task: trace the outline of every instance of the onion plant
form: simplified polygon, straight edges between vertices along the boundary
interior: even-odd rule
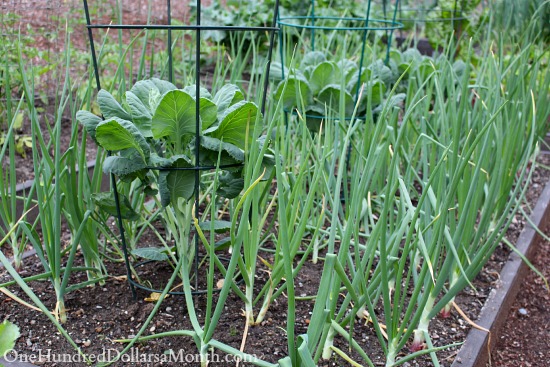
[[[427,81],[412,79],[408,83],[418,83],[417,92],[409,95],[406,110],[398,124],[398,115],[385,108],[372,132],[383,140],[371,139],[364,144],[376,149],[355,159],[372,159],[376,150],[384,156],[360,167],[352,158],[353,183],[352,190],[361,194],[345,208],[345,231],[341,234],[344,247],[339,249],[338,254],[327,254],[326,271],[331,271],[323,278],[311,324],[324,323],[324,327],[310,327],[306,341],[314,361],[330,357],[334,351],[343,356],[344,352],[335,347],[332,340],[338,335],[344,336],[368,364],[373,365],[346,327],[353,329],[355,315],[366,316],[372,323],[386,357],[387,366],[399,364],[424,353],[431,353],[434,365],[439,365],[435,353],[440,347],[433,346],[428,333],[428,322],[449,304],[455,295],[472,281],[502,238],[516,209],[515,203],[524,195],[527,166],[536,151],[537,136],[543,131],[548,112],[547,107],[542,104],[543,114],[536,113],[537,101],[534,96],[547,95],[546,76],[541,84],[535,77],[533,83],[519,83],[531,69],[536,74],[541,62],[521,63],[524,54],[517,55],[514,72],[502,73],[497,65],[490,71],[485,70],[472,84],[469,67],[462,78],[457,78],[450,63],[441,59]],[[376,163],[389,165],[380,171],[385,177],[381,188],[375,189],[376,179],[369,183],[363,167],[378,167]],[[397,356],[413,335],[412,354],[398,361]],[[513,93],[483,87],[499,83],[512,87]],[[355,217],[362,212],[367,216],[364,228],[353,224],[362,222]],[[334,215],[331,230],[337,232],[340,219]],[[369,233],[363,246],[358,234],[365,230]],[[367,210],[360,209],[361,196],[367,198]],[[341,285],[345,288],[343,301],[338,302]],[[497,155],[503,160],[493,160]],[[383,314],[376,311],[380,306]]]
[[[5,87],[6,104],[3,108],[9,123],[1,144],[0,157],[0,162],[6,162],[6,169],[2,168],[0,171],[0,235],[5,235],[14,226],[18,219],[17,207],[19,202],[23,203],[23,212],[27,212],[32,204],[32,196],[35,186],[31,186],[26,193],[23,193],[24,197],[18,197],[17,188],[17,176],[15,160],[16,149],[15,134],[15,126],[18,119],[23,117],[22,109],[24,98],[20,99],[15,107],[12,98],[12,92],[10,86],[10,73],[5,73],[2,82]],[[20,227],[17,227],[15,231],[10,231],[10,235],[7,241],[11,247],[15,269],[20,270],[22,266],[22,257],[28,242]]]
[[[53,284],[57,301],[55,315],[64,323],[67,319],[64,297],[70,291],[104,280],[102,264],[97,249],[97,237],[89,232],[91,242],[81,241],[83,234],[94,229],[89,227],[91,210],[73,209],[66,205],[68,200],[80,200],[78,194],[87,195],[84,189],[78,191],[79,185],[68,178],[69,173],[66,158],[75,147],[70,148],[65,154],[61,154],[61,120],[69,100],[72,98],[69,74],[69,47],[66,51],[66,73],[53,128],[47,124],[48,133],[46,136],[41,126],[35,106],[33,78],[25,73],[25,66],[20,56],[20,66],[27,109],[31,122],[35,179],[36,204],[39,216],[34,224],[23,222],[20,225],[34,248],[40,261]],[[68,223],[76,225],[69,246],[65,248],[62,233],[62,219],[64,213],[73,216],[68,218]],[[89,270],[90,279],[82,283],[69,286],[69,279],[72,271]],[[80,244],[86,266],[82,268],[72,267]],[[37,235],[37,227],[41,230],[42,236]],[[61,258],[68,253],[66,262]],[[87,168],[82,174],[87,175]],[[50,140],[45,140],[49,134]]]

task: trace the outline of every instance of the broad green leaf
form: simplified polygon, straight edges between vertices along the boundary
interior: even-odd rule
[[[396,62],[397,64],[401,64],[403,61],[403,57],[401,51],[400,51],[396,49],[392,49],[390,52],[390,58]]]
[[[129,92],[130,92],[139,99],[142,103],[150,112],[152,111],[151,107],[149,103],[150,95],[153,90],[156,90],[160,95],[160,92],[153,82],[150,80],[143,80],[136,82]]]
[[[161,204],[163,207],[167,207],[171,202],[171,196],[170,191],[168,187],[167,178],[168,172],[162,171],[160,173],[159,171],[158,184],[159,192],[160,194]]]
[[[308,66],[304,69],[300,71],[303,72],[303,76],[308,80],[310,80],[312,74],[315,69],[315,66]]]
[[[243,93],[240,90],[236,92],[232,100],[231,101],[230,106],[231,106],[237,103],[245,100]]]
[[[361,77],[361,82],[364,83],[376,78],[382,80],[386,85],[390,85],[394,83],[396,79],[396,77],[390,68],[384,64],[383,60],[377,60],[371,64],[367,69],[372,72],[365,78]]]
[[[226,198],[231,199],[236,197],[240,194],[244,187],[244,180],[239,173],[233,172],[225,172],[219,176],[219,182],[218,193],[222,196]]]
[[[412,64],[402,63],[401,62],[398,66],[398,72],[401,74],[407,73],[407,75],[409,75],[412,67]],[[408,67],[411,66],[411,68]]]
[[[201,146],[210,151],[215,152],[217,157],[219,151],[225,152],[232,158],[236,161],[243,162],[245,157],[243,150],[232,144],[224,142],[218,139],[207,136],[201,136]]]
[[[166,206],[170,203],[175,204],[180,197],[188,201],[192,196],[194,192],[195,178],[195,170],[174,170],[172,171],[161,171],[159,175],[159,190],[161,194],[162,205]],[[168,168],[191,168],[193,167],[188,161],[187,157],[181,156],[174,156],[172,165]]]
[[[213,137],[234,145],[244,150],[247,139],[249,145],[256,137],[254,136],[257,117],[261,118],[258,108],[253,102],[242,101],[229,107],[222,119],[218,128],[210,134]]]
[[[214,102],[209,99],[205,98],[200,98],[200,114],[202,125],[202,129],[203,131],[213,125],[217,121],[218,115],[218,107]]]
[[[173,159],[167,158],[160,156],[156,153],[152,153],[149,161],[152,166],[159,167],[168,167],[173,163]]]
[[[212,125],[217,121],[218,111],[217,105],[213,102],[213,98],[209,91],[205,88],[201,87],[200,90],[200,109],[199,113],[201,118],[202,130],[206,129]],[[196,88],[195,84],[190,86],[186,87],[182,90],[187,93],[191,96],[196,100]]]
[[[272,174],[274,170],[276,160],[274,154],[267,154],[266,152],[262,158],[262,166],[265,170],[265,173],[262,179],[262,181],[270,180]]]
[[[369,88],[373,89],[372,90],[371,100],[372,106],[376,106],[380,104],[384,98],[384,93],[385,95],[386,89],[385,84],[381,81],[380,80],[376,80],[369,83]]]
[[[219,165],[221,166],[238,164],[244,162],[244,152],[239,148],[232,144],[226,143],[218,139],[207,136],[202,136],[201,141],[200,158],[201,164],[208,166],[216,166],[219,159]],[[236,167],[234,168],[224,168],[227,170],[237,170],[242,167]],[[191,145],[194,146],[194,141]]]
[[[92,199],[95,205],[101,210],[112,216],[119,216],[116,207],[116,202],[114,196],[112,192],[103,192],[101,193],[92,194]],[[133,209],[129,200],[126,196],[121,193],[118,193],[119,201],[119,205],[121,213],[121,217],[128,220],[135,221],[140,219],[140,215]]]
[[[235,85],[231,84],[225,84],[216,94],[212,100],[217,106],[218,110],[218,116],[224,115],[227,108],[236,103],[240,101],[244,100],[244,96],[240,88]]]
[[[371,106],[373,109],[382,103],[386,90],[385,86],[383,82],[379,80],[374,80],[367,83],[364,88],[361,95],[361,99],[359,108],[359,112],[364,111],[367,107],[367,101],[369,97],[369,93],[371,93]]]
[[[215,251],[221,251],[226,250],[231,247],[232,244],[230,236],[223,238],[215,243]]]
[[[148,186],[147,185],[144,189],[144,194],[147,196],[151,197],[155,196],[160,192],[156,189],[151,188],[153,187]]]
[[[138,257],[149,260],[158,261],[165,261],[169,259],[168,255],[165,253],[165,249],[163,248],[158,248],[151,247],[147,248],[137,248],[132,251],[132,254]]]
[[[300,106],[309,104],[311,91],[308,82],[305,78],[296,75],[292,75],[285,81],[279,82],[275,96],[275,100],[279,100],[282,102],[284,109],[291,109]]]
[[[138,152],[132,158],[121,156],[110,156],[106,158],[103,164],[103,171],[106,173],[112,173],[120,177],[124,181],[131,181],[136,178],[145,176],[146,163],[140,159]]]
[[[313,95],[317,95],[324,87],[330,84],[338,84],[338,76],[336,70],[337,69],[333,63],[329,62],[323,62],[316,66],[312,73],[310,78],[309,83],[310,88]]]
[[[152,130],[154,138],[158,139],[165,137],[168,141],[178,145],[186,135],[191,135],[195,133],[196,127],[196,117],[195,115],[196,103],[193,97],[186,93],[180,90],[174,90],[166,93],[162,98],[153,116]]]
[[[309,66],[315,66],[321,63],[326,61],[326,58],[325,53],[318,51],[312,51],[307,53],[306,53],[303,58],[300,65],[300,69],[304,69]]]
[[[419,76],[419,80],[427,80],[430,76],[430,75],[436,71],[435,66],[429,59],[426,59],[420,63],[416,69],[416,73],[417,72]]]
[[[130,114],[125,110],[123,108],[110,93],[102,89],[98,93],[97,100],[102,114],[105,119],[118,118],[126,120],[131,121],[132,118]]]
[[[356,63],[350,60],[346,59],[342,59],[337,62],[337,66],[340,72],[340,73],[339,77],[343,77],[345,80],[346,84],[350,82],[352,77],[357,75],[358,67]]]
[[[196,98],[196,86],[195,84],[184,87],[182,90],[190,95],[194,98]],[[212,100],[212,96],[210,92],[205,88],[204,87],[200,87],[200,97],[202,98],[206,98]]]
[[[145,138],[153,137],[151,129],[151,125],[152,115],[149,109],[135,94],[130,91],[126,92],[126,102],[128,103],[132,117],[132,121],[142,134]]]
[[[129,121],[117,118],[112,118],[98,124],[96,130],[96,139],[100,146],[109,151],[118,151],[130,148],[132,148],[139,152],[144,161],[146,161],[150,154],[150,148],[145,138],[134,124]]]
[[[282,80],[283,75],[283,71],[285,78],[288,74],[289,76],[289,71],[287,67],[282,65],[280,62],[271,62],[270,65],[270,79],[278,80],[278,81]],[[260,74],[262,73],[264,68],[262,67]]]
[[[326,113],[325,108],[317,105],[310,105],[306,111],[305,115],[306,117],[306,125],[309,130],[316,132],[320,130],[321,123],[323,120]]]
[[[17,340],[20,336],[20,332],[18,327],[14,324],[6,320],[0,324],[0,356],[4,356],[5,354],[13,349]]]
[[[79,110],[76,115],[76,119],[83,125],[87,132],[94,141],[96,141],[96,129],[98,124],[102,122],[102,119],[98,116],[90,112],[83,110]]]
[[[228,232],[231,228],[231,221],[215,220],[213,224],[213,228],[216,233],[221,233]],[[204,231],[210,231],[212,228],[212,222],[210,221],[199,222],[199,227]]]
[[[157,89],[152,89],[150,92],[149,97],[149,101],[150,109],[153,115],[161,101],[163,96],[160,93]]]
[[[175,85],[168,81],[163,80],[156,78],[150,78],[151,82],[156,86],[161,94],[162,95],[169,91],[177,89]]]
[[[132,88],[130,91],[147,107],[152,115],[157,105],[158,104],[152,104],[150,103],[152,95],[155,95],[159,97],[169,91],[177,89],[176,86],[169,82],[155,78],[150,79],[138,81]]]
[[[142,80],[135,83],[133,87],[131,88],[130,92],[140,100],[144,106],[146,106],[151,112],[152,110],[149,101],[151,91],[155,89],[160,95],[160,92],[154,83],[150,80]]]
[[[341,93],[344,93],[344,107],[345,111],[348,116],[352,114],[355,106],[355,102],[353,96],[347,91],[342,89],[340,85],[332,84],[322,89],[318,95],[318,99],[322,104],[327,106],[335,111],[339,111],[340,99]]]
[[[401,54],[401,62],[405,63],[409,63],[414,62],[412,63],[417,63],[421,62],[424,58],[418,49],[414,48],[410,48],[406,50]],[[399,64],[398,60],[395,61]]]

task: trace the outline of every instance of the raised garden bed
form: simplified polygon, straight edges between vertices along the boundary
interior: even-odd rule
[[[123,345],[113,340],[132,336],[152,309],[153,304],[142,300],[150,296],[147,292],[138,291],[138,301],[133,301],[123,275],[125,270],[122,265],[110,264],[109,271],[112,276],[105,286],[85,289],[71,294],[68,300],[69,316],[68,331],[86,353],[100,355],[105,349],[120,350]],[[503,247],[495,253],[495,258],[479,276],[475,284],[480,290],[476,296],[470,290],[457,298],[457,303],[477,325],[490,329],[494,341],[526,270],[524,263],[513,252],[498,278],[492,273],[507,254]],[[0,313],[21,326],[22,336],[15,347],[22,355],[37,356],[38,351],[50,349],[53,354],[73,353],[71,348],[44,316],[5,297],[0,304]],[[245,351],[275,361],[286,353],[285,335],[280,326],[284,327],[286,303],[284,299],[280,299],[272,306],[263,324],[250,328]],[[472,366],[482,366],[488,359],[487,332],[471,329],[462,348],[440,352],[441,362],[448,363],[454,359],[453,367]],[[186,317],[177,316],[186,312],[180,297],[170,297],[164,301],[161,311],[150,324],[150,334],[189,327]],[[239,310],[239,300],[235,297],[229,300],[216,338],[238,348],[242,337],[244,320]],[[548,172],[540,171],[544,175],[534,174],[536,188],[528,193],[533,200],[540,193],[531,217],[534,222],[542,228],[548,225],[550,212],[550,184],[546,184],[541,194],[542,185],[548,180]],[[433,332],[441,345],[464,340],[464,335],[470,327],[460,315],[454,314],[451,318],[434,320]],[[183,337],[170,337],[144,343],[138,346],[135,353],[161,355],[170,350],[193,350],[193,342]],[[313,295],[319,281],[322,265],[309,264],[299,275],[296,280],[298,296]],[[516,242],[518,249],[529,258],[534,254],[539,239],[534,230],[528,224],[521,232]],[[304,332],[309,324],[309,318],[314,302],[305,300],[298,303],[296,332]],[[53,307],[52,289],[48,283],[34,282],[30,284],[48,306]],[[161,264],[144,268],[144,274],[157,279],[165,279],[171,271]],[[29,262],[22,274],[28,276],[40,269],[40,265]],[[34,365],[59,366],[74,366],[75,364],[59,362],[54,364],[44,363],[47,357],[42,356],[43,361],[36,360]],[[429,359],[422,358],[411,362],[411,366],[430,366]],[[367,341],[374,336],[368,328],[362,328],[363,340]],[[383,357],[378,350],[368,351],[374,361]],[[477,321],[477,313],[481,307],[470,307],[487,297]],[[511,230],[517,232],[522,225],[520,216]],[[206,297],[198,297],[198,309],[205,306]],[[321,366],[339,366],[341,362],[328,361]],[[267,281],[266,272],[260,270],[259,277]],[[163,364],[171,367],[182,364]],[[126,365],[120,361],[115,366]],[[497,345],[493,340],[491,347]],[[228,363],[221,366],[235,365]],[[494,288],[490,289],[491,281]]]
[[[114,366],[183,365],[201,365],[234,365],[239,350],[259,358],[255,363],[265,367],[356,365],[426,367],[439,363],[444,366],[483,365],[495,344],[484,333],[469,332],[474,322],[494,338],[524,267],[513,257],[503,235],[529,257],[534,245],[523,215],[509,216],[524,200],[523,180],[533,178],[523,210],[529,213],[550,175],[548,155],[541,156],[542,169],[532,170],[537,140],[547,130],[549,78],[543,77],[547,58],[533,59],[540,49],[529,41],[505,58],[507,51],[476,43],[469,53],[444,52],[437,58],[424,58],[417,50],[389,51],[375,37],[369,63],[326,50],[302,50],[282,42],[279,79],[255,87],[265,63],[259,43],[251,60],[234,50],[248,47],[250,39],[228,45],[216,62],[212,78],[201,78],[201,41],[191,63],[155,57],[155,41],[145,34],[123,50],[127,35],[118,35],[118,52],[99,69],[108,71],[110,65],[128,62],[129,69],[104,82],[94,58],[95,74],[109,93],[99,91],[96,106],[72,101],[70,119],[61,103],[48,146],[32,98],[26,106],[32,125],[35,164],[23,170],[38,177],[36,209],[16,224],[15,201],[2,206],[2,221],[13,231],[0,255],[10,274],[0,267],[0,284],[15,278],[20,284],[0,289],[0,317],[22,329],[15,349],[35,365],[58,366],[86,365],[76,353],[109,360],[131,343],[134,347]],[[102,169],[115,175],[119,190],[94,177],[92,186],[75,178],[75,161],[85,170],[85,156],[64,155],[62,125],[71,122],[73,144],[82,124],[95,143],[112,152]],[[31,244],[38,253],[27,253],[24,265],[13,271],[5,255]],[[332,35],[329,44],[365,50],[365,38]],[[177,56],[188,55],[193,31],[173,42]],[[539,204],[532,215],[544,229],[548,204]],[[270,85],[268,109],[259,106],[257,92]],[[175,86],[140,71],[156,69],[161,64],[160,78],[177,81]],[[132,299],[128,275],[142,286]],[[181,292],[158,302],[158,290]],[[91,73],[86,96],[94,96]],[[550,186],[545,188],[541,198],[550,200]],[[11,177],[16,177],[13,155],[11,149]],[[193,271],[192,259],[205,265]],[[25,84],[26,96],[37,94]],[[296,71],[287,61],[296,58]],[[117,22],[127,23],[122,11]],[[197,289],[210,294],[193,295]]]

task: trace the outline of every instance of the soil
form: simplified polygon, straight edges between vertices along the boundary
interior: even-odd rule
[[[492,367],[547,367],[550,360],[550,350],[548,346],[550,339],[550,291],[546,286],[542,278],[533,272],[530,272],[521,285],[521,289],[510,311],[508,319],[497,340],[496,352],[492,353]],[[546,279],[550,279],[550,242],[546,241],[540,243],[533,265],[543,273]]]
[[[126,272],[123,264],[107,262],[109,277],[104,285],[81,289],[67,295],[68,322],[64,325],[71,336],[88,355],[103,355],[107,350],[120,351],[125,346],[116,339],[129,338],[136,334],[153,308],[153,303],[144,300],[150,296],[150,292],[137,290],[137,300],[133,300],[125,276]],[[73,349],[44,315],[21,305],[3,294],[0,298],[0,319],[7,319],[20,326],[22,334],[16,345],[17,351],[28,356],[38,356],[41,350],[43,360],[47,360],[46,350],[55,355],[66,353],[73,354]],[[268,361],[275,362],[287,355],[285,328],[287,311],[287,302],[283,294],[272,304],[263,322],[249,329],[245,351]],[[544,305],[548,298],[548,292],[540,297],[543,290],[540,280],[534,277],[534,286],[524,288],[535,293],[519,296],[520,307],[527,310],[527,316],[519,316],[515,310],[510,320],[518,319],[520,326],[511,326],[511,332],[528,334],[540,344],[527,343],[535,348],[544,342],[543,333],[548,334],[548,305]],[[470,319],[475,320],[492,287],[498,286],[498,273],[507,259],[510,252],[505,246],[499,246],[487,265],[474,281],[475,289],[466,288],[455,301]],[[225,309],[213,338],[236,348],[240,347],[244,330],[243,303],[237,296],[231,294],[225,305]],[[172,296],[164,301],[159,312],[147,328],[146,335],[170,331],[192,329],[182,297]],[[454,311],[449,318],[435,318],[430,325],[431,336],[436,347],[464,340],[470,328],[469,324]],[[171,352],[195,353],[196,347],[190,337],[174,336],[146,342],[137,346],[132,353],[162,356]],[[322,263],[316,264],[308,262],[299,273],[295,281],[297,296],[304,297],[316,294],[322,270]],[[354,328],[355,338],[366,351],[376,365],[383,365],[384,358],[381,350],[377,346],[376,337],[371,324],[357,322]],[[140,276],[144,279],[154,280],[154,286],[165,284],[172,271],[165,263],[153,263],[139,268]],[[306,332],[314,304],[314,300],[299,300],[297,304],[295,331],[298,335]],[[528,199],[532,206],[550,177],[550,171],[540,168],[535,170]],[[55,307],[54,293],[50,282],[31,282],[31,287],[50,310]],[[525,223],[519,215],[511,226],[508,236],[510,241],[515,242]],[[450,365],[457,353],[457,347],[437,353],[442,365]],[[41,272],[41,265],[30,257],[21,275],[27,276]],[[256,283],[259,288],[268,281],[268,269],[259,260]],[[200,295],[195,297],[195,308],[200,317],[206,306],[206,296]],[[501,366],[512,366],[518,359],[516,352],[504,353],[498,351],[497,355],[505,362],[512,360],[511,364]],[[53,366],[77,366],[85,363],[45,362],[35,361],[36,365]],[[407,366],[431,366],[431,361],[427,357],[408,362]],[[548,267],[548,252],[539,254],[537,266]],[[346,363],[342,360],[335,357],[319,366],[340,366]],[[526,344],[519,342],[528,336],[522,334],[502,340],[519,343],[523,348]],[[535,353],[548,353],[543,349],[532,349],[534,353],[525,352],[525,361],[529,357],[540,357]],[[28,300],[25,294],[17,287],[10,287],[11,291],[23,300]],[[71,283],[85,280],[84,274],[73,275]],[[347,351],[345,341],[336,339],[335,345]],[[185,365],[194,366],[198,363],[162,363],[167,366]],[[233,366],[235,362],[211,363],[215,366]],[[161,365],[143,362],[132,364],[138,366],[152,366]],[[550,161],[550,156],[543,155],[540,159],[545,165]],[[0,273],[0,282],[9,280],[9,275]],[[126,362],[117,362],[114,366],[126,366]],[[359,356],[350,353],[352,359],[361,360]],[[269,254],[261,254],[270,262]],[[537,329],[533,331],[533,318]],[[526,362],[525,366],[538,366]],[[218,297],[214,294],[214,306]],[[219,352],[218,357],[225,358]]]

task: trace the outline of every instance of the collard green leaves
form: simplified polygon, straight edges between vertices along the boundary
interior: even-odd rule
[[[307,80],[302,75],[291,75],[288,79],[281,82],[278,86],[275,96],[276,100],[280,100],[285,109],[291,109],[298,106],[309,104],[311,92],[311,89]]]
[[[107,157],[104,162],[103,167],[103,171],[106,173],[111,173],[116,175],[122,180],[126,182],[130,182],[137,178],[144,177],[146,173],[145,170],[147,166],[145,162],[136,154],[132,156],[127,157],[119,155],[111,156]]]
[[[114,196],[111,192],[103,192],[101,193],[92,194],[92,200],[97,207],[102,211],[108,214],[116,217],[118,213]],[[118,193],[119,199],[119,205],[121,217],[124,219],[135,221],[140,219],[140,215],[133,209],[128,198],[124,195],[122,193]]]
[[[0,325],[0,356],[4,356],[5,354],[13,349],[17,340],[20,336],[20,331],[18,327],[14,324],[5,319]]]
[[[136,95],[129,90],[126,94],[126,100],[130,108],[132,117],[132,121],[142,134],[145,137],[152,137],[151,125],[152,121],[152,115],[148,107],[148,103],[146,106]]]
[[[93,140],[97,142],[95,137],[96,133],[96,128],[98,124],[102,122],[102,119],[98,116],[88,111],[81,110],[77,112],[76,117],[77,121],[78,121],[83,125],[87,132]]]
[[[139,178],[142,183],[141,188],[147,189],[147,195],[159,195],[162,206],[177,205],[179,200],[190,200],[195,192],[196,176],[194,164],[197,118],[197,103],[199,103],[199,126],[200,140],[198,165],[221,166],[218,193],[227,197],[236,197],[243,190],[242,165],[245,160],[245,151],[261,132],[261,127],[256,125],[262,121],[258,108],[254,103],[245,101],[242,91],[236,85],[226,85],[213,95],[206,89],[200,87],[200,96],[197,101],[196,86],[191,85],[179,90],[171,83],[154,78],[137,82],[125,95],[125,100],[121,104],[109,93],[103,90],[98,93],[98,101],[105,120],[87,111],[78,111],[77,118],[98,145],[114,153],[105,159],[103,167],[104,171],[115,175],[127,183]],[[106,212],[114,215],[114,200],[99,195],[94,198],[96,205]],[[124,219],[136,220],[137,216],[129,206],[126,198],[121,196]],[[264,164],[273,163],[268,160]]]
[[[231,106],[226,110],[218,128],[212,132],[211,136],[224,141],[224,142],[232,144],[242,149],[245,149],[246,142],[250,143],[253,139],[258,138],[254,136],[255,130],[255,126],[259,112],[257,106],[251,102],[241,101]]]
[[[166,181],[167,188],[170,194],[170,201],[173,203],[177,203],[178,198],[182,198],[186,200],[190,199],[193,195],[195,182],[195,170],[174,170],[172,171],[165,171],[161,172],[161,175],[167,174]],[[178,156],[169,168],[191,168],[193,167],[184,156]],[[161,192],[162,194],[162,187]]]
[[[155,139],[165,138],[172,143],[179,143],[187,135],[195,134],[196,126],[195,114],[196,110],[196,101],[191,95],[181,90],[173,90],[164,94],[153,116],[154,123],[152,127],[152,132]]]
[[[290,75],[278,85],[275,98],[281,101],[287,112],[296,108],[304,110],[309,127],[318,125],[322,118],[328,112],[338,116],[342,108],[345,115],[349,118],[356,110],[356,116],[362,117],[370,104],[372,110],[381,104],[386,97],[386,93],[398,78],[398,65],[394,63],[388,66],[381,60],[377,60],[369,65],[363,66],[360,71],[356,62],[346,59],[342,59],[336,62],[328,61],[324,53],[317,51],[306,53],[300,65],[300,70],[292,71]]]
[[[100,90],[98,94],[97,99],[99,106],[104,118],[107,119],[114,118],[114,117],[126,120],[131,120],[132,118],[130,114],[126,111],[110,93],[104,90]]]
[[[164,249],[160,248],[149,247],[147,248],[138,248],[133,250],[132,253],[133,255],[144,259],[156,261],[165,261],[169,259],[169,258]]]
[[[222,116],[226,114],[226,110],[231,106],[236,103],[244,100],[244,96],[238,87],[231,84],[229,84],[224,86],[217,92],[212,101],[217,105],[218,109],[218,115]]]
[[[104,121],[97,125],[96,130],[96,141],[105,149],[111,151],[118,151],[131,148],[135,149],[140,155],[145,162],[150,155],[150,148],[144,137],[135,125],[131,122],[115,117],[111,118],[111,119]]]
[[[311,92],[316,95],[326,86],[332,84],[336,84],[340,81],[338,80],[339,76],[336,73],[337,68],[336,65],[330,62],[322,62],[316,66],[311,75],[310,81],[309,81]]]

